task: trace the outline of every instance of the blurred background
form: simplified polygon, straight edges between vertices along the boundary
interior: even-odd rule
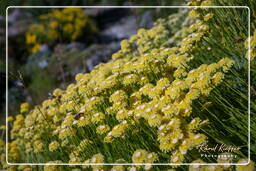
[[[109,61],[113,53],[119,50],[121,40],[128,39],[131,35],[135,34],[139,28],[152,28],[154,21],[158,18],[163,18],[179,10],[176,8],[166,8],[164,9],[158,8],[62,8],[58,9],[54,8],[9,8],[8,13],[8,79],[9,89],[8,93],[9,115],[15,115],[19,113],[19,107],[21,103],[28,102],[31,107],[40,103],[51,96],[51,91],[57,87],[65,89],[67,85],[74,81],[74,76],[78,73],[83,73],[90,72],[96,64]],[[88,6],[92,5],[97,6],[119,6],[150,5],[158,6],[162,5],[173,6],[183,5],[185,2],[181,0],[160,0],[156,1],[148,0],[141,1],[137,0],[132,1],[116,0],[80,0],[67,1],[47,0],[21,0],[17,2],[13,0],[0,0],[0,48],[1,52],[0,57],[0,125],[4,123],[5,117],[5,74],[6,64],[5,57],[5,10],[7,6],[50,6],[60,5],[83,6]]]

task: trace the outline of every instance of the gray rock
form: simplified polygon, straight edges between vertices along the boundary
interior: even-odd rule
[[[43,69],[44,68],[45,68],[48,66],[48,62],[45,60],[40,61],[38,62],[38,66]]]
[[[18,35],[24,34],[27,30],[30,23],[32,23],[28,20],[20,20],[8,27],[8,36],[10,37],[14,37]]]
[[[86,66],[87,66],[89,71],[91,71],[94,67],[96,65],[100,63],[100,56],[98,55],[92,55],[94,56],[90,56],[92,57],[86,60]]]
[[[47,44],[43,44],[40,49],[40,52],[45,52],[50,50],[49,46]]]
[[[79,73],[81,73],[82,69],[80,66],[75,66],[77,67],[74,67],[71,73],[72,76],[74,76]]]
[[[65,50],[76,49],[81,50],[85,48],[85,45],[82,43],[77,42],[73,42],[69,44],[68,44],[65,46]]]
[[[153,22],[153,20],[152,13],[153,12],[147,11],[146,12],[145,11],[141,17],[140,22],[139,26],[140,24],[140,28],[141,27],[148,29],[152,27],[153,25],[154,20]]]
[[[130,37],[131,35],[136,34],[137,30],[139,27],[138,22],[135,16],[129,16],[122,19],[121,20],[121,21],[114,24],[110,27],[104,30],[102,33],[103,36],[112,36],[117,38],[118,39],[126,39]]]
[[[13,83],[18,87],[23,87],[24,85],[22,81],[21,80],[17,80]]]
[[[91,71],[94,67],[95,66],[99,64],[99,63],[103,63],[109,61],[111,59],[111,55],[118,50],[119,50],[120,47],[119,42],[115,42],[117,43],[113,43],[105,45],[96,45],[92,46],[85,50],[88,57],[85,61],[85,64],[88,70]]]
[[[9,37],[13,37],[19,35],[24,34],[27,30],[32,21],[31,20],[31,16],[27,13],[24,12],[20,9],[14,9],[14,11],[13,12],[9,14],[8,19],[8,35]]]
[[[8,18],[8,22],[12,24],[18,21],[23,20],[27,18],[29,18],[32,16],[29,14],[24,12],[20,9],[16,8],[17,9],[14,9],[12,13],[9,14]]]
[[[127,16],[123,18],[119,21],[110,26],[104,30],[102,32],[101,37],[103,37],[114,40],[116,39],[120,40],[125,39],[127,39],[132,35],[136,34],[138,29],[141,28],[145,28],[147,29],[152,27],[153,25],[153,19],[152,14],[149,10],[141,15],[137,16],[131,15],[132,16]]]

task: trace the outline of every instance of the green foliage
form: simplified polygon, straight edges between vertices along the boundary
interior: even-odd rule
[[[28,89],[32,91],[30,92],[34,92],[31,95],[34,97],[38,97],[33,99],[35,99],[34,103],[39,102],[48,97],[47,92],[48,92],[54,88],[53,86],[55,85],[54,80],[54,78],[46,72],[41,70],[34,70],[35,74],[34,73],[31,79],[32,81],[29,85]],[[41,91],[38,91],[39,90]]]

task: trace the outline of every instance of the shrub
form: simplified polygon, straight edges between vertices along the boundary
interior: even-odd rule
[[[94,163],[99,165],[90,166],[95,170],[111,168],[107,166],[101,166],[100,163],[132,163],[177,163],[186,162],[203,163],[198,152],[195,147],[204,143],[225,143],[243,147],[240,151],[235,153],[240,160],[229,160],[225,162],[237,162],[242,163],[246,161],[248,137],[247,126],[248,111],[247,84],[247,63],[245,42],[247,37],[247,19],[245,10],[223,9],[205,9],[198,8],[191,10],[184,9],[166,19],[159,19],[151,30],[140,29],[137,34],[121,42],[121,50],[114,54],[110,62],[96,66],[91,73],[76,75],[76,83],[69,85],[66,90],[56,89],[52,92],[54,98],[48,99],[25,114],[18,115],[13,123],[9,145],[9,161],[16,162],[27,161],[37,163],[48,163],[44,170],[61,170],[60,166],[49,166],[53,163]],[[202,2],[198,1],[191,1],[189,5],[219,5],[236,3],[236,1],[211,1],[207,0]],[[214,166],[190,166],[188,170],[216,170],[231,169],[234,167]],[[130,170],[143,169],[166,170],[168,166],[152,166],[148,164],[144,166],[126,167]],[[254,165],[252,161],[248,166],[238,166],[237,170],[254,170]],[[251,116],[255,116],[255,102],[251,101]],[[234,43],[234,35],[242,39],[242,43]],[[208,163],[215,162],[224,163],[218,159],[206,159]],[[126,166],[113,166],[113,170],[124,170]],[[252,65],[252,75],[255,76],[255,68],[254,61],[250,58]],[[223,16],[236,16],[236,23]],[[254,119],[251,125],[252,132],[256,128]],[[69,166],[74,169],[83,169],[79,166]],[[251,47],[255,47],[253,34]],[[180,171],[187,167],[179,167]],[[255,153],[255,147],[250,150]],[[254,9],[253,5],[249,3],[250,7]],[[89,168],[86,164],[83,168]]]
[[[29,29],[26,34],[26,42],[30,49],[31,53],[34,53],[40,50],[42,44],[46,43],[52,45],[57,43],[61,43],[75,41],[81,39],[83,35],[87,41],[90,41],[93,35],[96,31],[95,25],[91,19],[86,15],[82,9],[78,8],[65,8],[61,10],[54,10],[46,14],[39,15],[39,23],[30,25]]]

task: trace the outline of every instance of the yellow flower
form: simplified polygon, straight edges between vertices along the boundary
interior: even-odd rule
[[[215,165],[207,165],[209,166],[204,166],[204,171],[223,171],[223,168],[221,166]]]
[[[147,151],[145,150],[140,149],[136,150],[133,154],[132,159],[133,163],[144,163],[146,159],[147,155]]]
[[[91,120],[93,123],[97,123],[101,121],[105,118],[105,115],[103,113],[99,112],[97,113],[96,113],[92,116]]]
[[[22,103],[20,106],[20,113],[27,113],[29,110],[29,104],[27,103]]]
[[[212,2],[213,4],[212,0],[204,0],[201,4],[201,6],[212,6]]]
[[[49,22],[49,24],[50,28],[55,29],[58,27],[58,22],[56,21],[53,21]]]
[[[93,155],[93,156],[90,161],[92,162],[90,163],[104,163],[104,156],[101,154],[100,153]],[[93,169],[98,169],[99,170],[103,168],[103,166],[99,165],[93,165],[93,167],[92,165]]]
[[[31,50],[32,53],[36,53],[37,52],[41,49],[41,45],[39,44],[35,44]]]
[[[6,125],[1,125],[0,128],[0,130],[6,130]]]
[[[197,11],[195,10],[197,9],[194,9],[190,11],[188,16],[193,19],[199,17],[199,15]]]
[[[108,135],[104,137],[104,142],[109,143],[111,143],[113,141],[114,137],[112,136],[112,132],[110,132],[107,134]]]
[[[144,168],[146,171],[150,171],[153,170],[153,166],[150,164],[146,164],[144,167]]]
[[[76,75],[75,78],[76,81],[81,81],[82,78],[83,80],[84,74],[80,73]]]
[[[18,165],[18,170],[27,171],[32,171],[33,169],[31,166],[21,165],[19,167]]]
[[[223,165],[221,166],[223,170],[225,170],[232,169],[232,165],[224,165],[224,163],[231,163],[233,158],[228,156],[232,155],[229,153],[223,153],[219,155],[223,156],[217,159],[218,164],[219,163],[223,163]]]
[[[246,40],[245,41],[245,47],[247,50],[246,55],[247,59],[248,59],[252,61],[255,59],[256,55],[256,30],[254,30],[253,35]],[[249,45],[249,41],[250,43],[250,48]],[[249,58],[250,56],[250,59]]]
[[[77,146],[78,151],[84,151],[88,145],[92,144],[92,141],[88,140],[89,139],[85,139],[81,141],[78,147]]]
[[[110,102],[120,102],[126,100],[128,98],[126,94],[123,90],[119,90],[115,92],[110,96],[110,99],[109,97]]]
[[[152,163],[158,160],[158,158],[157,154],[153,152],[154,153],[148,153],[145,159],[145,163]]]
[[[82,165],[82,168],[86,169],[90,167],[90,165],[87,165],[90,163],[90,159],[88,159],[86,160],[82,163],[86,165]]]
[[[110,129],[108,125],[101,125],[96,128],[96,132],[99,134],[103,134],[109,131]]]
[[[171,158],[170,163],[181,163],[183,161],[184,157],[184,155],[178,151],[174,151],[176,152],[173,152]]]
[[[49,146],[49,150],[51,151],[55,151],[57,149],[59,149],[57,148],[61,145],[56,141],[54,141],[50,143]]]
[[[33,143],[34,152],[38,153],[39,152],[43,152],[44,150],[44,143],[42,141],[38,140]]]
[[[237,165],[236,168],[237,171],[251,171],[255,170],[255,165],[253,161],[251,159],[250,161],[247,159],[241,159],[237,162],[240,164],[243,164],[250,163],[246,165]]]
[[[27,33],[26,36],[26,43],[29,44],[35,44],[36,42],[36,35],[34,34]]]
[[[187,73],[185,69],[181,67],[177,69],[174,73],[174,77],[179,78],[186,76]]]
[[[162,120],[162,116],[158,114],[153,114],[155,115],[150,116],[148,120],[148,122],[150,126],[154,126],[155,127],[160,126]]]
[[[116,166],[113,166],[111,169],[111,171],[125,171],[125,170],[124,166],[120,165]]]
[[[118,111],[116,115],[116,119],[120,121],[127,119],[128,117],[133,115],[133,111],[132,110],[128,111],[126,109],[122,109]]]
[[[207,21],[213,17],[213,14],[212,13],[208,13],[208,14],[204,16],[204,21]]]
[[[76,32],[75,30],[71,36],[71,39],[74,41],[75,40],[81,35],[81,31],[76,30]]]
[[[66,23],[63,27],[63,31],[66,33],[71,34],[74,30],[73,25],[69,23],[67,25]]]
[[[62,161],[58,160],[56,161],[51,161],[47,162],[45,166],[44,167],[44,171],[61,171],[63,168],[63,166],[55,165],[51,165],[54,163],[55,164],[59,164],[64,163]]]
[[[59,133],[59,137],[60,139],[64,139],[68,137],[72,137],[75,136],[76,132],[77,132],[76,129],[75,129],[71,127],[65,127],[61,129]]]
[[[195,160],[192,162],[190,163],[192,164],[194,164],[189,166],[189,171],[204,171],[204,166],[202,165],[198,165],[195,163],[203,164],[204,162],[203,161],[199,159],[200,160]]]
[[[10,116],[7,118],[8,122],[12,122],[14,120],[13,116]]]
[[[121,137],[125,132],[128,128],[128,122],[125,120],[123,121],[119,124],[114,127],[113,128],[111,131],[111,135],[114,137]]]
[[[130,75],[125,76],[123,82],[124,85],[128,85],[137,83],[139,80],[138,76],[134,74],[130,74]]]
[[[61,89],[58,88],[53,91],[53,95],[56,97],[61,96],[63,92]]]
[[[213,80],[212,80],[215,85],[217,85],[221,82],[224,77],[224,74],[220,72],[218,72],[213,75]]]

